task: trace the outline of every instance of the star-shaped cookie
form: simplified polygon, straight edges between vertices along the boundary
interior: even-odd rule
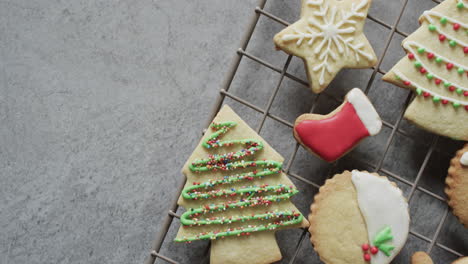
[[[363,28],[371,0],[302,0],[301,19],[275,35],[274,42],[277,48],[303,59],[312,91],[318,94],[324,90],[342,68],[366,68],[375,65],[377,61],[376,55],[363,32]]]

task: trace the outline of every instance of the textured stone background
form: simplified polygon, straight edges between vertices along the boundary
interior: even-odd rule
[[[0,0],[0,263],[141,263],[148,254],[151,242],[174,194],[174,189],[181,180],[180,169],[197,142],[230,61],[256,4],[255,0],[233,1],[209,0],[200,1],[170,0],[124,1]],[[409,180],[414,180],[433,136],[403,121],[402,128],[411,138],[397,134],[382,167]],[[264,107],[280,75],[249,60],[243,60],[230,92]],[[273,113],[291,122],[300,114],[309,110],[314,96],[300,85],[286,78],[271,109]],[[412,203],[413,230],[429,237],[433,236],[445,204],[416,190]],[[428,168],[424,172],[420,185],[443,196],[443,181],[450,157],[461,144],[447,139],[440,139]],[[369,93],[383,119],[394,124],[408,92],[380,81],[379,73]],[[262,17],[247,50],[281,68],[287,58],[283,53],[274,51],[271,38],[282,26]],[[330,172],[349,168],[366,168],[345,158],[334,168],[300,149],[291,171],[321,184]],[[172,227],[161,252],[183,263],[197,263],[204,258],[207,243],[175,244],[170,242],[179,226],[176,222]],[[260,134],[288,159],[295,148],[290,129],[269,118]],[[438,241],[468,254],[468,233],[450,214]],[[365,87],[372,70],[342,71],[330,88],[330,92],[342,96],[352,86]],[[391,129],[385,128],[379,136],[366,141],[348,156],[378,162]],[[417,28],[417,14],[435,5],[431,0],[411,0],[399,27],[408,33]],[[370,14],[393,24],[398,14],[401,0],[375,0]],[[282,1],[270,0],[266,9],[292,23],[298,16],[299,1]],[[389,30],[369,21],[365,29],[377,54],[381,55]],[[279,231],[279,241],[286,263],[291,257],[301,230]],[[302,193],[293,200],[306,215],[316,189],[296,181]],[[381,68],[387,70],[404,54],[399,44],[403,37],[395,36]],[[408,256],[415,250],[425,250],[428,243],[411,236],[407,246],[395,263],[407,263]],[[231,100],[226,101],[254,127],[258,126],[261,115]],[[309,243],[304,241],[297,263],[316,263],[318,259]],[[337,103],[324,96],[316,110],[324,113],[335,107]],[[300,60],[294,58],[288,71],[304,78],[304,71]],[[441,264],[455,257],[437,248],[432,252]],[[406,193],[410,188],[406,185],[398,183]]]
[[[255,1],[111,1],[64,1],[52,0],[36,1],[0,0],[0,234],[0,263],[141,263],[148,252],[168,201],[173,199],[173,189],[181,180],[180,169],[197,142],[214,98],[244,29]]]

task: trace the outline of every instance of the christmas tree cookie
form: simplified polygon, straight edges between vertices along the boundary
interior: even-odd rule
[[[198,240],[211,240],[211,263],[271,263],[281,259],[281,254],[275,239],[275,231],[283,228],[308,227],[307,221],[289,199],[299,192],[282,171],[283,158],[254,131],[229,107],[225,105],[214,119],[212,124],[183,168],[183,172],[188,180],[178,201],[187,211],[181,215],[181,226],[175,240],[177,242],[190,242]]]
[[[309,151],[328,162],[334,161],[350,151],[364,138],[378,134],[382,126],[382,122],[378,114],[372,104],[363,92],[357,88],[353,88],[346,96],[342,105],[327,115],[311,114],[304,114],[296,119],[293,131],[295,139]]]
[[[411,259],[411,264],[434,264],[434,263],[428,254],[424,252],[418,252],[414,253]],[[454,264],[468,264],[468,257],[463,257],[451,263]]]
[[[464,226],[468,228],[468,160],[468,143],[462,149],[457,152],[455,156],[451,161],[446,180],[446,185],[445,192],[448,198],[448,203],[451,208],[453,213],[461,222]]]
[[[408,205],[400,189],[386,178],[373,173],[363,172],[355,170],[343,172],[326,181],[325,185],[320,188],[311,207],[311,214],[309,215],[311,240],[322,261],[327,264],[361,264],[365,263],[378,264],[385,264],[390,263],[403,247],[407,239],[409,230],[409,218]]]
[[[319,93],[324,90],[342,68],[366,68],[376,65],[377,59],[374,52],[363,32],[363,28],[371,0],[302,0],[301,19],[275,35],[274,42],[277,48],[303,59],[312,92]]]
[[[412,90],[416,93],[416,97],[411,103],[405,113],[404,117],[415,124],[434,133],[461,140],[468,141],[468,2],[464,0],[446,0],[431,10],[425,11],[419,20],[421,27],[405,39],[402,44],[408,54],[397,63],[382,79],[404,88]]]

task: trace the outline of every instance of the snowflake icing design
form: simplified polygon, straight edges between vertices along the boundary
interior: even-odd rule
[[[297,40],[295,45],[301,46],[306,39],[308,45],[312,45],[316,40],[321,39],[319,45],[313,50],[314,54],[322,53],[318,56],[321,63],[315,66],[312,70],[315,72],[321,71],[319,81],[321,86],[324,82],[324,75],[326,70],[330,74],[332,70],[329,64],[329,59],[336,61],[338,56],[331,46],[335,46],[339,54],[343,54],[348,55],[350,52],[354,54],[356,61],[360,62],[360,56],[366,57],[369,61],[373,59],[373,55],[364,51],[363,48],[366,44],[362,43],[354,44],[354,37],[346,35],[356,31],[356,27],[357,19],[364,18],[367,14],[360,12],[367,4],[369,0],[363,0],[357,6],[353,3],[349,12],[346,12],[342,10],[338,11],[335,5],[330,8],[326,2],[324,5],[324,0],[308,0],[306,5],[313,6],[319,6],[319,11],[313,11],[314,17],[308,18],[307,23],[306,32],[302,32],[294,28],[294,34],[285,34],[282,39],[285,41]],[[341,16],[341,19],[337,19],[337,13]],[[321,21],[316,20],[316,17],[321,18]],[[318,29],[318,32],[314,29]]]

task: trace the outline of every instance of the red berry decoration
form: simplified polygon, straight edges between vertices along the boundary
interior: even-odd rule
[[[428,59],[430,59],[434,58],[434,53],[429,52],[427,55]]]
[[[378,253],[378,248],[374,246],[373,247],[372,246],[370,250],[371,254],[373,254],[374,255]]]
[[[468,110],[468,105],[467,105],[464,107],[467,112]]]
[[[411,85],[411,82],[409,81],[404,81],[403,83],[407,86]]]
[[[461,26],[459,23],[455,23],[453,26],[453,28],[454,30],[458,30]]]
[[[445,40],[446,38],[446,36],[442,34],[439,34],[439,39],[441,42]]]
[[[455,91],[456,87],[454,86],[449,86],[449,90],[452,92]]]
[[[366,243],[362,245],[362,250],[364,251],[368,251],[370,247],[369,244]]]
[[[447,62],[446,67],[448,70],[452,69],[454,65],[452,64],[454,63],[448,63]]]
[[[424,68],[422,67],[421,66],[420,72],[424,74],[425,73],[428,71]]]
[[[463,93],[466,98],[468,95],[468,91],[464,91],[464,93]]]
[[[449,101],[445,99],[441,99],[443,100],[441,101],[443,105],[449,104],[448,103]]]
[[[408,56],[409,59],[412,60],[415,58],[414,54],[413,53],[409,53]]]
[[[424,91],[423,96],[427,98],[428,96],[429,98],[430,94],[429,92],[425,92]]]
[[[465,54],[468,53],[468,46],[466,47],[464,47],[463,50]]]
[[[435,81],[435,82],[438,86],[442,81],[441,80],[436,78]]]
[[[366,261],[370,261],[371,259],[371,255],[367,253],[365,254],[364,255],[364,260]]]

